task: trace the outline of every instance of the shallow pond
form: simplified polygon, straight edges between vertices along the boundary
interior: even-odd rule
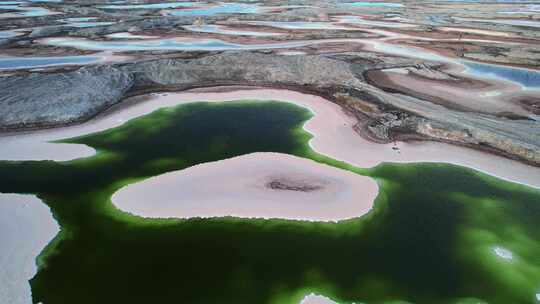
[[[519,84],[526,88],[540,88],[540,71],[528,69],[481,63],[479,63],[468,61],[463,61],[467,68],[468,68],[467,73],[477,76],[495,78],[514,82]]]
[[[9,4],[0,5],[0,14],[0,18],[25,17],[35,17],[51,15],[56,13],[44,8],[36,6],[24,6],[18,5],[24,3],[22,2],[17,3],[13,2]],[[1,12],[3,10],[7,11],[9,12]]]
[[[308,110],[284,103],[243,101],[224,103],[198,103],[163,109],[131,121],[117,128],[65,141],[86,144],[100,151],[96,156],[62,163],[50,161],[30,162],[0,162],[0,192],[35,193],[49,206],[62,228],[61,237],[41,255],[45,264],[31,282],[34,303],[148,303],[149,299],[160,302],[214,303],[299,303],[306,294],[315,293],[327,296],[339,302],[387,303],[398,300],[415,303],[533,303],[540,290],[540,229],[537,224],[540,213],[540,192],[456,166],[437,164],[396,165],[385,164],[369,170],[356,168],[313,152],[308,145],[309,135],[301,127],[312,115]],[[376,179],[381,192],[371,213],[357,219],[333,223],[229,218],[199,219],[146,219],[123,213],[112,207],[109,197],[123,186],[164,173],[253,152],[275,152],[295,155]]]
[[[391,2],[387,2],[367,1],[361,1],[357,2],[351,2],[343,3],[341,4],[357,7],[392,7],[390,8],[399,7],[403,7],[404,5],[400,3]]]
[[[302,22],[298,21],[292,22],[283,22],[261,21],[255,22],[250,22],[250,24],[260,25],[273,27],[277,28],[288,29],[313,29],[330,30],[334,29],[349,30],[355,30],[354,28],[350,28],[343,26],[336,25],[330,22]]]
[[[106,5],[102,5],[96,6],[97,8],[108,9],[124,9],[122,10],[129,9],[163,9],[183,7],[188,7],[201,4],[205,4],[206,3],[192,2],[166,2],[164,3],[160,3],[138,4],[128,4],[124,5],[122,4]]]
[[[478,19],[464,18],[454,17],[454,19],[461,21],[466,21],[482,23],[492,23],[505,25],[509,25],[521,27],[527,27],[540,28],[540,21],[525,20],[513,19]]]
[[[0,31],[0,39],[5,38],[15,37],[16,36],[21,35],[21,33],[19,33],[12,31]]]
[[[217,25],[209,25],[195,26],[184,26],[185,29],[196,32],[213,33],[227,35],[236,35],[257,36],[261,37],[264,36],[273,36],[282,35],[282,33],[277,33],[260,31],[238,30]]]
[[[536,70],[485,63],[450,58],[418,48],[414,48],[402,45],[397,45],[383,42],[371,41],[371,44],[374,50],[389,54],[426,60],[438,61],[447,63],[463,65],[466,69],[465,73],[476,77],[498,79],[517,83],[526,88],[540,88],[540,71]]]
[[[382,21],[366,20],[358,16],[338,16],[336,17],[339,23],[346,23],[371,26],[377,27],[398,28],[416,27],[418,25],[399,22],[388,22]]]
[[[17,69],[39,68],[44,67],[54,66],[69,65],[82,65],[100,61],[103,57],[91,56],[66,56],[62,57],[0,57],[0,70]]]
[[[157,39],[160,37],[156,36],[140,35],[134,34],[127,32],[117,32],[119,33],[115,33],[106,35],[106,37],[114,39]]]
[[[179,10],[172,10],[169,14],[173,16],[212,16],[218,14],[253,14],[259,12],[259,6],[254,4],[230,3],[221,3],[221,4],[204,8],[183,9]]]
[[[293,47],[308,45],[311,42],[288,42],[260,44],[239,44],[216,39],[167,39],[136,41],[99,41],[71,38],[52,38],[46,40],[46,44],[65,47],[73,47],[81,49],[94,50],[107,50],[118,51],[141,50],[244,50],[267,49],[273,49]]]

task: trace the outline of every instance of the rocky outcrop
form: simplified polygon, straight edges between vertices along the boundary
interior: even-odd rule
[[[514,120],[478,113],[457,111],[420,99],[400,94],[381,94],[372,88],[368,88],[364,91],[380,98],[378,102],[410,114],[402,117],[398,116],[386,121],[375,118],[376,122],[371,128],[377,134],[390,134],[393,128],[407,129],[409,132],[419,134],[426,138],[465,145],[474,145],[500,152],[505,155],[525,160],[536,165],[540,164],[540,122],[531,120]]]
[[[98,66],[96,67],[82,68],[73,72],[50,74],[30,74],[24,77],[5,77],[0,83],[0,128],[4,130],[19,129],[25,129],[56,126],[77,122],[88,118],[104,110],[121,100],[124,95],[131,87],[133,83],[133,76],[118,69],[110,66]]]
[[[254,52],[226,52],[226,53],[209,56],[194,60],[161,60],[126,66],[124,70],[135,74],[139,84],[145,84],[171,86],[171,85],[192,86],[199,84],[218,82],[223,83],[237,83],[289,85],[303,86],[308,85],[318,87],[330,86],[338,84],[343,85],[363,85],[353,74],[347,63],[327,58],[323,56],[279,56]]]
[[[525,120],[511,120],[490,115],[452,110],[425,100],[400,94],[386,92],[363,81],[356,70],[363,64],[363,69],[374,68],[378,63],[361,63],[361,58],[355,58],[351,53],[343,57],[331,55],[282,56],[257,52],[226,52],[218,54],[210,54],[194,59],[165,59],[111,66],[83,68],[73,72],[5,77],[0,84],[0,126],[5,129],[51,126],[84,120],[120,101],[123,96],[162,90],[181,90],[195,87],[223,85],[260,85],[289,88],[316,93],[341,104],[359,117],[361,127],[372,138],[382,141],[394,141],[396,133],[413,134],[417,137],[491,149],[505,155],[540,165],[540,125],[537,121]]]

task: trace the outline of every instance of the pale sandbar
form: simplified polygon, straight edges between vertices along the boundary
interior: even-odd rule
[[[244,218],[279,219],[334,222],[359,217],[369,212],[378,193],[377,183],[371,178],[295,156],[279,153],[253,153],[224,160],[196,165],[186,169],[167,173],[122,188],[112,196],[112,203],[122,211],[148,218],[202,218],[230,216]]]
[[[11,194],[0,193],[0,302],[12,304],[28,304],[32,302],[29,280],[37,273],[36,258],[44,248],[54,237],[59,232],[59,228],[48,207],[33,195]]]

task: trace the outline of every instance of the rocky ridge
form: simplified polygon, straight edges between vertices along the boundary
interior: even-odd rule
[[[50,73],[32,73],[22,76],[5,76],[0,83],[0,90],[4,93],[0,98],[0,128],[5,131],[58,126],[85,121],[119,102],[126,97],[148,92],[185,89],[220,85],[244,85],[280,87],[317,94],[340,104],[358,117],[359,122],[357,128],[363,135],[378,141],[389,142],[402,137],[443,141],[492,151],[540,166],[540,123],[530,120],[512,120],[490,115],[452,110],[425,100],[395,93],[386,92],[365,82],[361,73],[380,66],[375,57],[370,62],[362,59],[362,53],[315,55],[283,56],[258,52],[225,52],[207,54],[195,59],[163,59],[130,63],[84,67],[74,71]],[[384,60],[386,66],[407,67],[407,60],[390,57]],[[409,66],[417,70],[423,68],[410,60]],[[428,64],[426,68],[430,74],[432,67]]]

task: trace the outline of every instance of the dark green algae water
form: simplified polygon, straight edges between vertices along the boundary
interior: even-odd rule
[[[312,115],[307,110],[285,102],[238,102],[189,104],[157,111],[114,129],[65,141],[86,144],[100,151],[96,156],[68,162],[0,162],[0,192],[36,193],[51,209],[62,231],[40,256],[38,273],[31,281],[33,301],[49,304],[64,303],[298,303],[309,292],[322,294],[342,303],[536,303],[535,295],[540,292],[540,191],[496,179],[469,169],[443,164],[384,164],[372,169],[359,169],[314,153],[307,144],[311,136],[301,128]],[[334,223],[226,218],[200,219],[145,219],[116,210],[110,202],[111,195],[122,186],[169,171],[181,169],[199,163],[219,160],[252,152],[281,152],[308,158],[375,178],[381,189],[373,210],[361,218]],[[494,254],[495,245],[511,251],[514,259],[506,260]]]

